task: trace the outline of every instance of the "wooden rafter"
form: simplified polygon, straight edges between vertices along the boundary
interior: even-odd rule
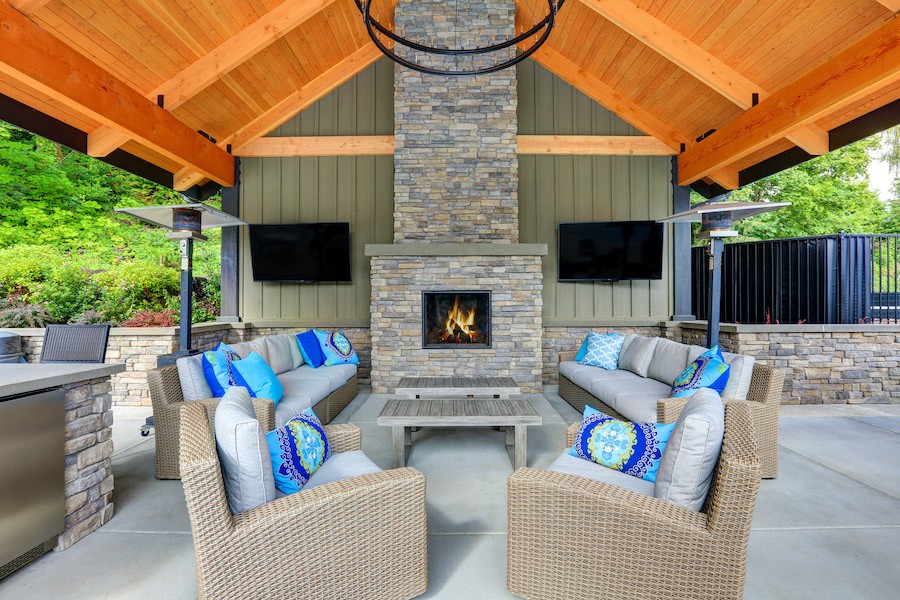
[[[129,132],[130,137],[168,158],[186,165],[223,185],[232,185],[234,176],[233,157],[191,129],[120,80],[37,25],[11,6],[4,0],[0,0],[0,47],[15,50],[0,52],[0,72],[74,110],[115,129]]]
[[[627,0],[579,0],[586,6],[628,33],[744,110],[753,107],[753,93],[758,94],[760,101],[771,94],[683,35]],[[828,152],[828,133],[814,123],[786,136],[810,154],[823,154]]]
[[[658,156],[673,155],[677,152],[664,143],[651,136],[597,136],[575,135],[518,135],[517,140],[518,153],[524,155],[582,155],[605,156]],[[288,137],[262,137],[245,144],[236,154],[242,157],[357,156],[366,155],[392,155],[394,151],[394,135],[379,136],[310,136]]]
[[[51,0],[11,0],[9,4],[23,14],[27,16],[32,14],[44,7]]]
[[[254,56],[291,31],[332,4],[336,0],[286,0],[272,10],[147,94],[147,98],[155,102],[158,96],[163,96],[165,108],[170,111],[180,106],[207,88],[224,75]],[[105,126],[101,127],[88,135],[88,154],[92,156],[105,156],[129,140],[128,135]]]
[[[384,55],[373,43],[369,43],[349,55],[341,61],[259,116],[219,142],[220,147],[230,143],[236,154],[248,143],[267,134],[335,89],[368,67]],[[204,178],[201,174],[190,168],[186,168],[175,175],[175,190],[186,190]]]
[[[865,36],[826,62],[774,94],[684,152],[679,159],[679,185],[687,185],[764,147],[787,133],[836,111],[876,90],[900,80],[900,18],[895,17],[885,22],[880,28]]]

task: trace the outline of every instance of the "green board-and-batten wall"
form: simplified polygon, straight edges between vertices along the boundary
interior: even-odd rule
[[[243,320],[259,323],[356,327],[368,327],[370,306],[369,262],[364,253],[364,245],[391,243],[393,236],[393,161],[391,157],[322,157],[314,158],[250,158],[242,160],[241,217],[249,223],[282,223],[328,221],[350,221],[353,283],[290,284],[253,283],[247,231],[242,231],[240,250],[240,313]],[[671,213],[670,158],[662,157],[521,156],[519,165],[520,239],[521,243],[547,243],[551,253],[544,259],[544,325],[584,325],[611,320],[665,320],[672,314],[671,231],[667,225],[663,280],[610,283],[559,283],[556,279],[556,227],[558,222],[655,219]],[[393,133],[393,63],[383,59],[272,133],[270,137],[308,135],[389,135]],[[637,130],[530,60],[519,65],[519,133],[527,134],[641,135]]]

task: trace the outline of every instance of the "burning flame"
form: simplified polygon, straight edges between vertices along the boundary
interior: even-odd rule
[[[456,295],[453,308],[449,311],[448,316],[445,322],[445,331],[441,337],[445,341],[450,338],[458,339],[460,332],[468,336],[469,340],[475,342],[478,337],[478,331],[474,326],[476,309],[464,310],[459,307],[459,296]]]

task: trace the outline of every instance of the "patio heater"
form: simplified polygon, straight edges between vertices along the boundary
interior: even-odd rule
[[[163,366],[174,363],[178,358],[199,352],[191,348],[192,300],[192,268],[193,246],[195,241],[207,241],[200,231],[211,228],[236,226],[247,224],[234,216],[206,205],[198,203],[162,206],[115,208],[116,211],[128,214],[149,223],[169,229],[166,235],[169,239],[178,240],[180,248],[181,268],[180,299],[180,325],[179,348],[171,354],[158,357],[157,366]]]
[[[698,239],[710,239],[710,249],[708,268],[710,274],[709,299],[709,313],[707,321],[707,349],[718,344],[721,307],[722,259],[725,238],[738,236],[738,232],[732,229],[733,223],[738,220],[778,209],[791,204],[790,202],[722,202],[729,194],[718,196],[708,202],[656,221],[662,223],[691,222],[701,222],[701,228]]]

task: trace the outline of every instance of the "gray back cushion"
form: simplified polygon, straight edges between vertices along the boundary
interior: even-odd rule
[[[205,377],[202,368],[202,354],[198,354],[193,356],[183,357],[176,360],[176,365],[184,401],[194,400],[207,399],[214,397]]]
[[[730,365],[729,378],[721,397],[732,399],[745,400],[749,392],[755,360],[753,357],[738,354],[726,353],[722,353],[726,363]]]
[[[721,449],[724,432],[724,407],[719,393],[707,388],[702,388],[689,399],[677,420],[662,456],[654,490],[654,496],[694,511],[701,510],[706,498]]]
[[[690,346],[659,337],[648,371],[648,376],[658,381],[672,385],[676,377],[682,373],[688,364],[687,357]]]
[[[227,499],[232,513],[238,514],[276,499],[276,492],[271,460],[263,429],[256,417],[249,394],[244,387],[230,387],[216,408],[214,419],[216,444],[221,465]]]
[[[269,358],[269,364],[276,375],[294,369],[294,359],[290,348],[291,342],[289,336],[281,335],[274,335],[263,338],[267,346],[267,350]]]
[[[650,364],[659,338],[655,337],[646,337],[634,335],[628,335],[623,343],[623,347],[620,353],[618,364],[618,369],[622,369],[630,371],[642,377],[647,377]]]

